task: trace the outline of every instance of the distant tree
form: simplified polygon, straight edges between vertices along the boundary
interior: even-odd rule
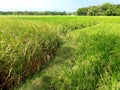
[[[0,11],[0,15],[65,15],[69,14],[64,11],[63,12],[49,11],[40,12],[36,11],[18,11],[8,12],[4,12]]]
[[[92,7],[89,7],[87,11],[88,11],[87,14],[87,15],[94,16],[100,15],[99,14],[99,7],[95,6],[90,6]]]
[[[79,8],[77,11],[77,15],[87,15],[87,13],[88,9],[86,8]]]
[[[112,4],[107,2],[107,3],[102,4],[104,5],[97,6],[93,6],[81,8],[78,9],[76,13],[78,15],[83,15],[96,16],[104,15],[109,16],[119,16],[120,14],[120,4]]]

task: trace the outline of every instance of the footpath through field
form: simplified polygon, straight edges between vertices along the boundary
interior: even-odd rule
[[[62,39],[62,43],[58,49],[56,53],[56,55],[52,61],[47,65],[44,68],[41,72],[37,74],[30,80],[29,80],[19,88],[15,88],[18,90],[54,90],[55,87],[57,87],[52,84],[56,82],[54,82],[57,78],[61,79],[60,78],[62,79],[61,75],[64,73],[64,70],[69,70],[69,68],[71,68],[74,64],[75,56],[74,56],[76,49],[76,45],[78,44],[75,44],[74,37],[73,31],[70,32],[66,34],[67,35],[61,37]]]

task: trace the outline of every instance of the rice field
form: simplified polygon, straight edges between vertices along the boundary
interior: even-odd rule
[[[100,17],[80,16],[81,17],[75,16],[0,16],[0,90],[8,90],[12,89],[19,90],[119,90],[120,88],[120,17],[103,17],[105,16]]]

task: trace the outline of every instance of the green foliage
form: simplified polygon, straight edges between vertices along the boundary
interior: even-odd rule
[[[38,22],[14,19],[4,18],[0,18],[0,20],[3,22],[0,22],[0,78],[1,76],[0,83],[0,88],[5,89],[7,89],[11,87],[12,86],[21,84],[24,81],[32,75],[41,70],[42,66],[46,63],[49,62],[55,53],[56,49],[58,46],[58,38],[55,25],[54,27],[49,24],[40,22],[38,23]]]
[[[108,16],[119,16],[120,14],[120,4],[116,4],[106,3],[102,4],[104,5],[97,6],[93,6],[81,8],[80,7],[77,11],[77,15],[82,15],[87,16],[85,15],[92,16],[103,16],[101,15]]]
[[[75,61],[75,65],[66,68],[62,68],[61,70],[62,76],[60,73],[61,78],[57,77],[56,78],[54,82],[55,86],[54,84],[56,90],[99,90],[119,90],[120,88],[120,81],[119,83],[120,77],[120,62],[119,58],[120,58],[119,54],[120,46],[120,42],[119,44],[120,38],[119,29],[120,27],[117,21],[118,17],[116,20],[114,17],[115,21],[111,22],[113,18],[106,18],[106,20],[105,21],[103,17],[101,20],[102,23],[97,25],[80,30],[75,31],[71,32],[72,38],[69,40],[73,42],[76,48],[76,49],[74,53]],[[101,19],[99,18],[95,18],[99,20]],[[61,80],[62,78],[62,82]]]
[[[5,76],[5,78],[8,82],[7,85],[9,85],[10,81],[15,81],[13,80],[20,81],[18,77],[22,76],[22,70],[27,72],[24,73],[25,77],[23,80],[26,80],[28,81],[20,87],[16,87],[15,89],[22,90],[119,90],[120,88],[120,50],[120,32],[119,30],[120,26],[120,22],[119,17],[94,17],[86,16],[88,17],[80,16],[82,17],[75,16],[69,17],[71,16],[67,16],[59,17],[61,16],[49,17],[51,16],[43,17],[33,16],[27,17],[29,16],[22,17],[14,16],[12,17],[2,17],[0,23],[0,45],[1,43],[0,52],[0,73],[3,78],[0,80],[4,80],[5,73],[4,75],[2,71],[7,72],[7,80]],[[40,69],[42,63],[38,61],[42,61],[47,60],[54,55],[54,59],[42,70],[42,72],[36,74],[31,80],[27,80],[28,76],[31,76],[39,70],[36,67]],[[55,55],[53,51],[56,50],[58,42],[61,42],[60,48],[57,51]],[[36,71],[33,73],[31,73],[31,70]],[[17,82],[17,85],[19,85],[21,82]]]
[[[0,11],[0,15],[66,15],[68,14],[64,11],[62,12],[54,11],[46,11],[42,12],[34,11],[5,11],[7,12],[3,11]]]
[[[77,11],[77,15],[87,15],[87,8],[79,8]]]

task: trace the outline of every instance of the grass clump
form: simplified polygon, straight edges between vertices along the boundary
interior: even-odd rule
[[[3,23],[0,23],[0,78],[1,76],[0,83],[0,88],[3,89],[10,89],[11,87],[12,86],[21,84],[24,81],[29,77],[37,72],[41,70],[42,67],[47,61],[48,63],[55,53],[58,46],[58,38],[56,30],[56,28],[51,26],[51,25],[43,23],[33,22],[23,20],[5,19],[0,19],[3,20]]]
[[[76,31],[71,34],[73,34],[75,35],[73,40],[74,40],[77,46],[76,53],[75,52],[76,57],[75,64],[72,68],[69,69],[69,68],[64,69],[60,72],[63,72],[62,77],[62,83],[58,76],[55,82],[56,90],[97,90],[119,90],[120,88],[119,80],[120,80],[120,59],[119,53],[120,47],[119,43],[120,39],[119,30],[120,27],[115,24],[110,24],[109,22],[109,27],[107,23],[105,27],[104,24],[101,24],[97,26],[85,29],[84,29],[81,31]],[[114,27],[114,26],[116,26],[115,30]]]

